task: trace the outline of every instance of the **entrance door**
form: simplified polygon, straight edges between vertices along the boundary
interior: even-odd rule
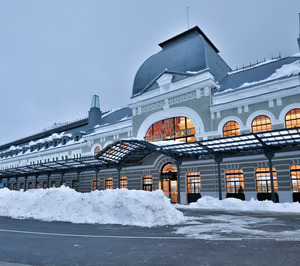
[[[177,203],[178,201],[178,191],[177,172],[177,168],[174,164],[170,163],[168,163],[162,168],[161,175],[161,188],[163,191],[166,197],[170,198],[172,203]]]

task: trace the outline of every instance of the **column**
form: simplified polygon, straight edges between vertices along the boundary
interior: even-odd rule
[[[222,192],[221,177],[221,173],[220,164],[223,160],[222,156],[218,155],[220,154],[215,154],[214,159],[217,164],[218,170],[218,179],[219,195],[219,200],[222,200]]]
[[[274,187],[274,183],[273,174],[272,159],[275,155],[275,153],[271,151],[267,151],[266,150],[265,155],[269,161],[270,176],[271,182],[271,194],[272,200],[275,204],[276,201]]]

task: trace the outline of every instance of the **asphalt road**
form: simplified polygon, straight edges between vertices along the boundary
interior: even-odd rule
[[[189,222],[178,226],[170,226],[150,228],[144,228],[131,226],[76,224],[57,222],[44,222],[33,220],[18,220],[0,217],[0,265],[12,266],[16,263],[32,265],[271,265],[299,265],[300,257],[300,215],[271,215],[197,211],[184,211],[186,216],[192,217]]]

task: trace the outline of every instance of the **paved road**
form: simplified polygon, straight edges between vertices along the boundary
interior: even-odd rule
[[[144,228],[129,226],[76,224],[57,222],[44,222],[33,220],[18,220],[0,217],[0,265],[10,265],[6,262],[34,265],[244,265],[270,265],[299,265],[300,257],[300,215],[266,215],[201,211],[184,211],[185,215],[191,217],[189,222],[179,226],[172,226],[149,228]]]

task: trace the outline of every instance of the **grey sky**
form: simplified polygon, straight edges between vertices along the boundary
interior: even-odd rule
[[[56,122],[63,122],[85,117],[89,109],[92,95],[97,93],[100,97],[100,103],[103,110],[125,106],[129,103],[134,76],[139,66],[150,56],[160,50],[159,43],[187,29],[186,8],[188,3],[190,14],[190,27],[198,25],[219,50],[222,57],[232,68],[274,56],[281,52],[282,57],[298,52],[297,39],[299,32],[298,14],[300,10],[300,0],[209,0],[153,0],[149,1],[135,0],[84,0],[0,0],[0,96],[0,145],[38,132]]]

